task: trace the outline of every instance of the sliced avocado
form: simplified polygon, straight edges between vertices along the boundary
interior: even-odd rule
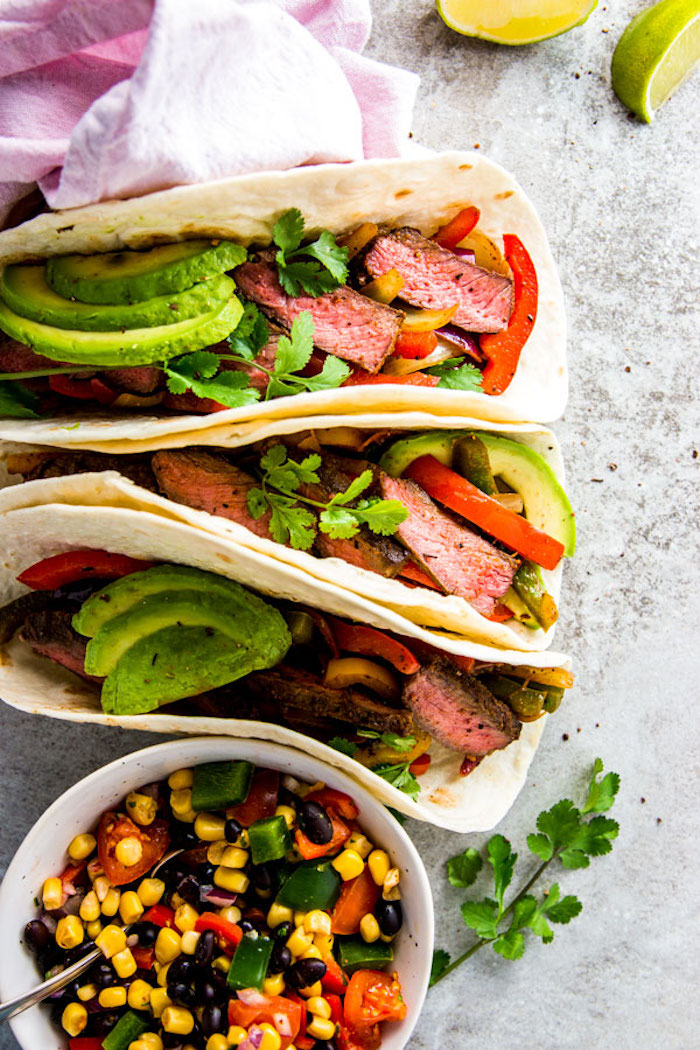
[[[379,463],[380,468],[393,477],[400,477],[411,463],[420,456],[432,455],[444,465],[451,466],[453,457],[453,448],[456,441],[465,436],[465,431],[449,430],[430,431],[408,438],[399,440],[391,445],[382,456]]]
[[[58,328],[100,332],[171,325],[192,318],[198,317],[224,305],[235,289],[234,281],[225,275],[218,275],[181,292],[158,297],[131,305],[93,305],[66,299],[56,293],[46,282],[44,265],[12,265],[5,269],[0,280],[0,297],[19,316]]]
[[[245,248],[230,241],[214,241],[199,239],[155,247],[145,251],[125,250],[94,255],[70,255],[51,258],[46,262],[46,277],[49,284],[58,294],[68,299],[74,298],[86,303],[109,304],[129,304],[184,290],[196,283],[234,268],[244,262],[247,256]]]
[[[268,643],[265,631],[261,634],[259,647],[249,647],[211,627],[173,625],[137,640],[122,657],[103,683],[101,699],[103,709],[109,714],[140,714],[177,700],[192,697],[235,681],[254,671],[274,666],[285,653]]]
[[[173,357],[212,345],[222,340],[235,329],[243,313],[243,306],[233,295],[223,306],[194,318],[168,325],[135,329],[123,332],[88,332],[58,328],[21,317],[13,311],[0,298],[0,329],[15,339],[29,346],[37,352],[54,360],[99,368],[108,366],[125,367],[160,363]]]
[[[86,600],[72,619],[73,628],[82,635],[94,637],[103,625],[126,612],[147,596],[169,591],[189,591],[207,594],[218,594],[240,601],[242,610],[253,616],[265,614],[271,608],[266,602],[235,581],[191,566],[164,564],[122,577],[112,582]],[[193,603],[204,601],[194,593],[191,599]]]

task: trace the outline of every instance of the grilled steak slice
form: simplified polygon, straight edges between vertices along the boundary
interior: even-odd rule
[[[283,328],[269,322],[269,337],[267,342],[252,361],[250,366],[246,366],[240,363],[225,360],[221,362],[221,370],[231,370],[242,371],[248,378],[251,386],[264,393],[268,386],[269,378],[263,368],[270,372],[273,368],[275,363],[279,338],[286,333]],[[226,344],[221,344],[221,353],[231,353],[230,347]],[[261,366],[256,369],[255,365]]]
[[[152,491],[157,491],[153,473],[150,467],[148,455],[136,455],[120,456],[83,450],[74,452],[56,449],[38,452],[10,453],[7,458],[8,472],[22,475],[25,481],[35,480],[43,478],[56,478],[76,474],[115,470],[141,486]]]
[[[506,328],[513,306],[513,290],[511,280],[505,276],[485,270],[462,259],[423,236],[415,229],[405,227],[377,236],[364,253],[363,264],[370,277],[375,278],[392,269],[397,269],[405,281],[399,297],[412,305],[429,309],[443,309],[458,303],[459,308],[451,322],[471,332],[496,332]]]
[[[262,253],[256,261],[248,261],[234,270],[237,286],[246,297],[259,305],[266,315],[287,329],[302,311],[310,312],[314,322],[314,343],[320,349],[359,366],[372,373],[378,372],[393,349],[402,324],[403,315],[390,307],[375,302],[344,285],[318,297],[302,295],[293,298],[286,294],[279,283],[275,266],[269,259],[269,253]]]
[[[173,501],[237,522],[259,536],[269,538],[270,510],[257,520],[252,517],[247,507],[247,493],[258,484],[256,479],[229,462],[224,456],[195,448],[171,450],[163,450],[154,454],[151,460],[152,467],[160,492]]]
[[[448,513],[437,506],[418,484],[409,479],[393,478],[382,472],[380,482],[383,498],[400,500],[409,511],[409,517],[399,525],[396,536],[409,549],[420,566],[448,593],[463,597],[485,616],[493,611],[496,600],[504,595],[510,586],[519,562],[500,550]]]
[[[45,656],[90,681],[101,682],[100,678],[87,674],[84,669],[84,664],[87,641],[74,631],[71,624],[72,613],[64,609],[50,609],[34,613],[28,617],[20,636],[37,654]]]
[[[256,672],[247,676],[241,683],[244,690],[263,701],[273,700],[278,706],[282,715],[301,720],[302,713],[317,719],[322,717],[381,732],[393,732],[403,736],[410,735],[413,727],[413,718],[407,710],[393,708],[355,688],[331,689],[310,673],[283,664],[271,670]]]
[[[101,374],[101,378],[111,387],[126,392],[142,396],[149,396],[164,386],[164,376],[162,370],[155,366],[139,366],[126,368],[112,369]]]
[[[69,367],[66,363],[51,359],[35,353],[30,347],[12,339],[0,331],[0,372],[21,372],[47,368]],[[80,371],[80,366],[75,365],[76,373]],[[87,371],[83,367],[83,372]]]
[[[416,723],[427,731],[430,735],[448,748],[466,753],[475,758],[481,758],[493,751],[504,748],[520,736],[521,724],[508,706],[496,698],[474,677],[461,671],[447,658],[439,655],[405,683],[402,693],[402,700],[413,713]]]

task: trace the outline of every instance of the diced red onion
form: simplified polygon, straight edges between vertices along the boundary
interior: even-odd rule
[[[267,1005],[269,1001],[267,997],[256,989],[251,988],[237,990],[238,997],[246,1006],[253,1006],[262,1007]]]
[[[126,941],[127,947],[131,948],[137,945],[139,941],[139,937],[138,933],[128,935]]]
[[[85,896],[85,889],[76,889],[71,886],[72,892],[59,910],[64,916],[73,915],[78,915],[80,907]]]
[[[248,1029],[248,1038],[240,1045],[239,1050],[259,1050],[264,1036],[264,1030],[254,1025]]]
[[[215,887],[211,886],[201,887],[200,896],[200,900],[222,907],[226,907],[235,904],[238,898],[238,894]]]
[[[57,926],[57,919],[54,914],[50,914],[46,911],[42,911],[39,917],[48,930],[51,935],[55,934]]]
[[[452,324],[448,324],[437,330],[436,334],[448,342],[458,347],[462,352],[478,361],[483,361],[483,355],[475,338],[467,332]]]
[[[160,787],[158,782],[154,782],[141,787],[138,789],[139,793],[154,799],[158,799]]]
[[[472,264],[475,264],[475,254],[473,250],[459,247],[454,247],[450,250],[457,256]]]
[[[281,1012],[272,1014],[272,1020],[275,1027],[281,1036],[292,1036],[292,1029],[288,1014]]]

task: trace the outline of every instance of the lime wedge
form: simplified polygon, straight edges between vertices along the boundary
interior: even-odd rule
[[[612,61],[612,85],[620,101],[644,121],[651,122],[656,111],[692,72],[700,57],[700,0],[661,0],[657,4],[639,14],[627,27],[616,47]]]
[[[596,6],[598,0],[436,0],[438,13],[449,27],[464,35],[475,37],[506,45],[520,45],[538,42],[563,33],[585,21]]]

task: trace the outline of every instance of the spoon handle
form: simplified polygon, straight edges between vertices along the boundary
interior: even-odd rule
[[[71,966],[61,971],[31,990],[1,1004],[0,1005],[0,1023],[4,1022],[45,999],[53,993],[60,990],[91,967],[102,955],[100,949],[96,948]]]

